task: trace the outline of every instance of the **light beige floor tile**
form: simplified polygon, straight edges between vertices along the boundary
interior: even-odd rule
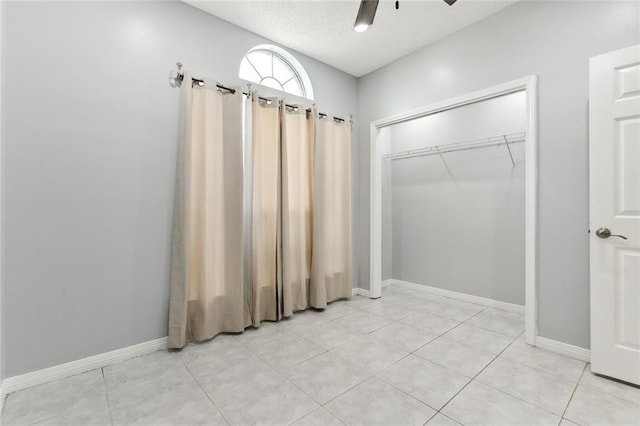
[[[301,418],[318,408],[318,404],[260,359],[253,359],[234,364],[229,364],[222,368],[211,368],[216,364],[210,363],[199,366],[192,370],[195,378],[230,424],[286,424],[291,423]]]
[[[574,382],[578,381],[585,365],[585,362],[577,360],[549,351],[528,345],[522,340],[518,339],[499,356],[502,358],[506,358],[551,374]]]
[[[296,331],[297,334],[307,340],[327,350],[330,350],[349,342],[353,341],[361,337],[362,334],[346,326],[331,321],[326,324],[317,324],[314,326],[307,327]]]
[[[281,336],[291,333],[290,326],[294,319],[286,319],[278,323],[272,322],[264,322],[260,324],[260,327],[256,328],[252,327],[245,329],[244,333],[234,336],[236,341],[244,345],[249,348],[262,344]]]
[[[183,422],[191,424],[227,424],[223,418],[185,366],[175,354],[161,351],[153,354],[126,361],[104,369],[105,384],[112,418],[115,425],[130,425],[169,424]],[[220,358],[212,357],[210,348],[215,345],[199,344],[191,353],[183,355],[186,359],[194,361],[198,368],[207,369],[213,363],[218,363],[225,359],[238,361],[236,350],[229,350],[230,345],[220,345],[212,352],[220,354]],[[239,348],[254,359],[256,359],[240,344]]]
[[[413,313],[400,321],[401,323],[409,325],[413,327],[421,329],[435,335],[442,335],[462,323],[458,321],[421,311]]]
[[[393,425],[397,426],[406,425],[422,425],[435,414],[434,410],[400,391],[376,378],[371,378],[364,382],[324,406],[347,425]]]
[[[286,369],[326,351],[325,349],[308,341],[298,336],[291,334],[292,335],[281,336],[275,339],[259,345],[252,349],[255,354],[269,365],[279,370]]]
[[[107,402],[101,369],[97,369],[67,378],[40,385],[10,394],[6,399],[1,420],[2,425],[19,425],[30,424],[45,421],[54,417],[63,416],[67,413],[71,420],[78,419],[85,419],[84,415],[91,412],[102,413]]]
[[[178,358],[184,362],[189,367],[194,367],[218,358],[225,357],[246,358],[248,350],[241,342],[247,341],[244,335],[227,335],[221,334],[208,341],[199,343],[195,342],[187,344],[183,349],[175,352]],[[260,331],[255,330],[247,332],[252,334],[259,333],[264,336]]]
[[[104,368],[104,382],[110,401],[111,408],[134,404],[138,401],[153,397],[157,391],[157,386],[172,387],[192,383],[191,375],[181,360],[173,353],[165,351],[159,351],[154,353],[129,360],[113,365]]]
[[[215,396],[221,394],[239,392],[246,388],[255,387],[260,387],[265,385],[277,385],[286,380],[283,376],[263,361],[257,357],[254,357],[237,362],[231,358],[224,358],[189,369],[195,379],[205,392],[211,396]]]
[[[306,330],[321,326],[326,326],[332,322],[324,316],[322,311],[308,309],[308,310],[296,313],[290,318],[280,322],[289,332],[293,332],[297,334],[304,332]]]
[[[420,292],[415,292],[411,294],[400,294],[389,297],[386,300],[399,305],[404,306],[410,309],[417,310],[425,310],[429,308],[434,303],[439,303],[445,299],[437,296],[424,293]]]
[[[524,307],[521,308],[523,309],[519,312],[510,311],[502,309],[492,307],[488,307],[485,312],[511,319],[524,322],[525,318]]]
[[[473,346],[485,352],[488,352],[497,355],[509,345],[515,338],[506,336],[490,331],[465,324],[462,324],[443,335],[448,339],[471,346]]]
[[[151,389],[142,391],[140,387],[124,389],[108,394],[111,411],[111,415],[114,425],[169,425],[178,424],[201,425],[223,425],[227,424],[220,413],[197,383],[192,377],[191,380],[172,384],[156,381]]]
[[[407,352],[412,352],[423,346],[429,342],[437,338],[438,336],[410,326],[398,323],[392,323],[371,333],[370,336],[380,339],[387,344],[397,347]]]
[[[575,387],[575,382],[553,375],[544,372],[504,358],[498,358],[476,377],[477,381],[495,388],[545,410],[561,416],[567,405]]]
[[[441,337],[416,351],[414,354],[442,366],[469,377],[473,377],[477,374],[494,359],[495,355],[485,352],[473,347]]]
[[[443,408],[442,412],[463,425],[558,425],[560,418],[539,408],[480,383],[474,381],[468,385],[450,402]]]
[[[445,317],[459,321],[465,321],[487,308],[486,307],[448,299],[440,302],[432,302],[426,305],[420,310],[433,314]]]
[[[292,425],[299,426],[341,426],[345,424],[342,422],[327,410],[321,407],[297,421]]]
[[[430,419],[427,423],[427,425],[432,426],[460,426],[460,423],[459,423],[448,417],[438,412],[435,416]]]
[[[567,419],[583,426],[594,425],[636,425],[640,424],[640,404],[638,404],[603,393],[591,387],[579,384],[575,391],[564,416]]]
[[[406,356],[408,352],[368,335],[360,338],[355,341],[342,345],[330,352],[348,361],[351,361],[359,364],[372,374],[374,374],[387,367]]]
[[[41,422],[35,423],[35,425],[44,426],[62,425],[67,426],[84,426],[88,425],[95,426],[111,426],[112,424],[109,411],[106,405],[102,407],[75,407],[61,414]],[[4,426],[11,426],[8,422]]]
[[[320,404],[324,404],[370,377],[370,373],[358,365],[345,360],[331,353],[325,353],[297,365],[285,372],[284,375],[298,387]]]
[[[288,381],[283,381],[277,384],[273,383],[258,387],[248,387],[241,389],[237,392],[218,395],[212,399],[230,424],[247,425],[283,425],[293,423],[320,407],[313,400]]]
[[[368,334],[391,323],[392,321],[388,319],[365,311],[361,311],[343,316],[335,320],[335,322],[351,328],[363,334]]]
[[[437,365],[414,355],[410,355],[380,372],[375,376],[421,401],[433,408],[438,410],[469,382],[470,378],[443,367]]]
[[[392,321],[397,321],[403,319],[415,311],[405,306],[399,305],[389,301],[382,300],[381,302],[365,309],[365,311],[388,319]]]
[[[356,295],[351,298],[348,302],[350,307],[355,308],[360,310],[369,308],[376,304],[380,303],[383,300],[380,298],[376,299],[372,299],[368,297]]]
[[[341,317],[358,311],[359,310],[348,301],[336,301],[331,303],[330,303],[324,311],[323,314],[324,317],[329,320],[333,320]]]
[[[591,388],[618,398],[624,399],[628,401],[640,404],[640,388],[632,386],[601,376],[596,375],[592,373],[590,364],[588,365],[580,379],[580,384],[588,386]]]
[[[523,316],[505,311],[500,311],[496,309],[488,308],[488,309],[474,316],[465,322],[476,327],[482,328],[512,337],[517,337],[524,331],[525,325]]]

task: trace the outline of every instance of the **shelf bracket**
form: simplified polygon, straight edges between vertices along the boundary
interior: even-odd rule
[[[508,151],[512,164],[513,167],[515,167],[515,163],[511,150],[509,146],[509,143],[506,135],[502,136],[504,137],[505,145]]]

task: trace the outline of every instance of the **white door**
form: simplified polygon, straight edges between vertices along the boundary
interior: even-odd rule
[[[590,136],[590,257],[591,323],[591,359],[593,372],[640,385],[640,45],[590,58],[590,93],[589,98]]]

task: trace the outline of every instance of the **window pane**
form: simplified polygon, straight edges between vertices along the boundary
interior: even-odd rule
[[[258,83],[260,82],[261,78],[255,70],[251,65],[246,58],[243,58],[240,67],[239,77],[246,80]]]
[[[300,85],[300,83],[297,78],[296,80],[295,78],[288,82],[283,86],[285,91],[294,95],[301,96],[302,98],[303,94]]]
[[[272,54],[262,51],[255,51],[248,54],[247,57],[262,77],[272,76]]]
[[[278,90],[283,91],[283,86],[275,79],[271,77],[268,77],[264,79],[259,83],[262,85],[273,88]]]
[[[282,85],[289,80],[294,76],[288,65],[283,62],[280,58],[274,56],[273,71],[273,77],[277,79]]]

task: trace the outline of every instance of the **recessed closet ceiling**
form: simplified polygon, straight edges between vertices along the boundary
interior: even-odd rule
[[[362,76],[407,54],[476,22],[516,2],[517,0],[488,1],[482,0],[460,0],[451,7],[441,0],[400,0],[400,8],[396,11],[392,0],[380,0],[374,24],[367,32],[357,33],[352,29],[359,7],[359,0],[330,1],[316,0],[277,1],[271,0],[204,1],[192,0],[182,0],[193,6],[287,47],[293,49],[355,76]]]

